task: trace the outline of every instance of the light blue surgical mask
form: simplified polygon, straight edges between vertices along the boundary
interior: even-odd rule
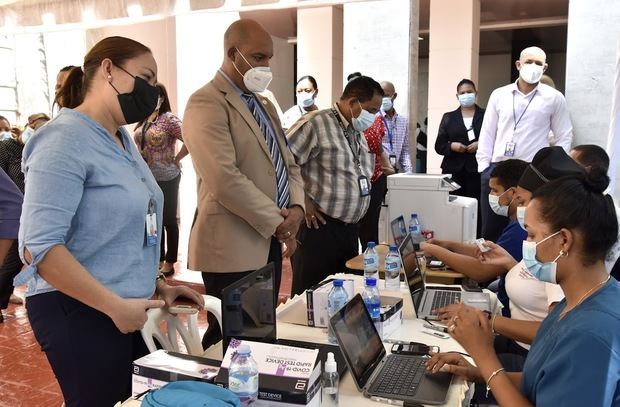
[[[537,246],[549,239],[559,234],[559,231],[545,238],[539,242],[527,241],[523,241],[523,245],[522,249],[523,253],[523,261],[529,272],[532,276],[541,281],[550,283],[557,284],[557,261],[564,253],[561,251],[559,255],[551,262],[547,262],[543,263],[537,260],[536,251],[537,253]]]
[[[519,224],[523,230],[526,230],[524,216],[525,218],[525,213],[526,207],[524,206],[519,206],[518,208],[517,206],[516,217]]]
[[[510,190],[510,189],[503,193],[497,196],[498,195],[489,194],[489,204],[491,208],[494,213],[500,216],[508,216],[509,207],[511,202],[507,205],[501,205],[499,201],[502,196]]]
[[[361,112],[357,118],[352,117],[352,125],[355,130],[359,132],[362,132],[366,130],[374,123],[375,119],[375,115],[362,108]],[[361,108],[361,104],[358,100],[358,102]]]
[[[27,126],[22,133],[21,138],[23,143],[25,144],[31,137],[34,133],[35,132],[32,128]]]
[[[458,95],[458,99],[461,106],[464,107],[470,107],[474,105],[476,100],[476,94],[474,93],[466,93]]]
[[[382,105],[381,109],[383,112],[387,112],[391,110],[393,106],[393,102],[391,98],[389,97],[383,97],[382,101]]]
[[[302,107],[303,108],[310,108],[314,103],[314,93],[310,92],[301,92],[297,94],[297,100],[298,106]]]
[[[8,140],[13,138],[12,135],[13,134],[9,131],[4,131],[0,132],[0,141]]]

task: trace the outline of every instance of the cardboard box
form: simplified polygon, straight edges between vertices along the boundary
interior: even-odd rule
[[[161,387],[167,383],[182,380],[188,380],[201,381],[213,383],[216,376],[219,371],[220,361],[163,350],[156,351],[133,362],[132,387],[132,395],[139,394],[150,389],[155,389]]]
[[[228,370],[231,359],[237,347],[242,343],[249,345],[254,359],[259,367],[259,386],[258,405],[271,405],[280,407],[289,406],[314,406],[319,407],[321,398],[321,363],[318,359],[318,350],[293,347],[289,346],[232,339],[223,360],[220,369],[215,379],[215,384],[228,388]]]
[[[327,308],[328,302],[328,296],[333,286],[333,279],[328,279],[306,290],[306,296],[308,319],[308,326],[321,327],[328,327],[329,316]],[[351,300],[355,294],[354,285],[354,281],[346,278],[343,282],[343,286],[349,297]]]
[[[381,296],[381,309],[380,322],[375,325],[382,340],[384,340],[390,336],[393,332],[399,328],[402,323],[403,317],[402,313],[403,311],[403,299],[397,297]]]

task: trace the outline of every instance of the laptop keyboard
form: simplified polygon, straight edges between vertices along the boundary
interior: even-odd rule
[[[455,291],[435,291],[431,310],[433,310],[444,307],[448,305],[460,302],[461,298],[461,292]]]
[[[380,393],[397,395],[409,397],[415,395],[416,390],[425,374],[425,359],[418,357],[388,357],[383,367],[379,376],[370,389],[370,393]]]

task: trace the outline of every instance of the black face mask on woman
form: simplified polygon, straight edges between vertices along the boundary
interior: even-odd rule
[[[120,69],[134,78],[134,89],[129,93],[121,94],[111,82],[109,82],[117,93],[121,110],[127,124],[129,124],[142,121],[155,111],[160,95],[160,89],[156,86],[152,86],[145,80],[137,76],[133,76],[126,70],[119,66]]]

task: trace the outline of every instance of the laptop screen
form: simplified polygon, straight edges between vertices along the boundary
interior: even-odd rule
[[[341,349],[351,370],[359,391],[363,389],[376,367],[386,354],[385,348],[365,306],[359,293],[329,320],[333,328]]]
[[[408,235],[400,246],[399,249],[401,260],[412,299],[413,305],[417,315],[419,306],[423,296],[425,287],[424,284],[423,277],[416,253],[415,245],[410,234]]]
[[[276,336],[276,323],[274,289],[274,266],[272,262],[268,265],[240,279],[222,290],[222,321],[223,351],[226,351],[231,338],[256,340],[268,342],[275,342]]]
[[[403,242],[408,232],[403,215],[400,216],[391,221],[391,230],[395,243],[398,247]]]

